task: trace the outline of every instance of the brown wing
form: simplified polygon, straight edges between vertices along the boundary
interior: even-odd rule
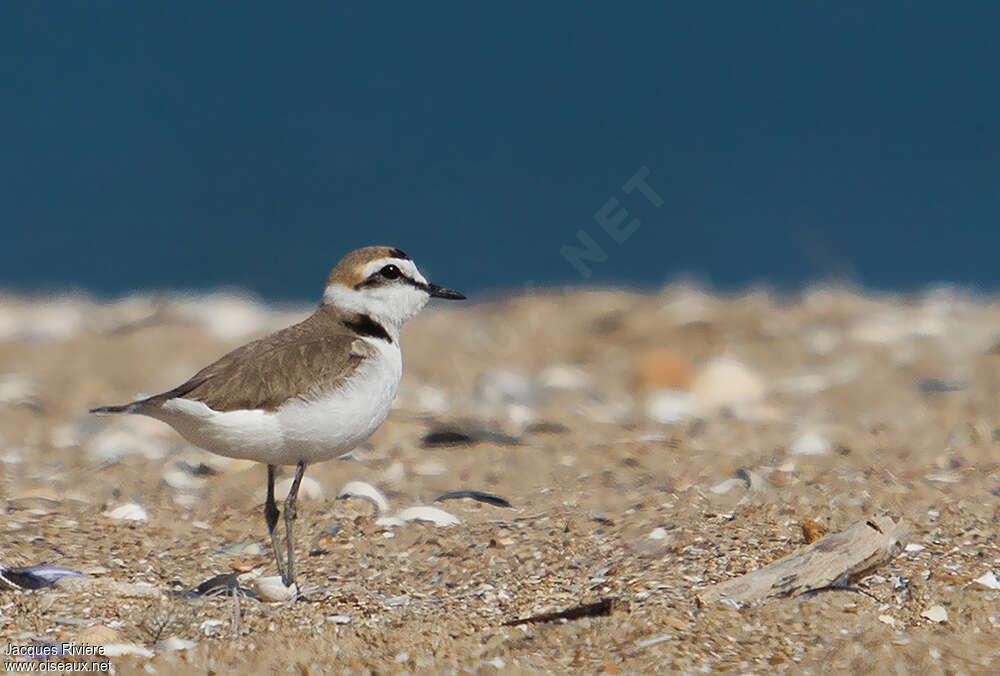
[[[140,402],[140,407],[151,405],[157,406],[170,399],[180,397],[201,401],[216,411],[247,409],[277,410],[287,399],[305,396],[320,386],[334,386],[354,373],[366,357],[374,355],[373,349],[339,323],[317,313],[303,322],[238,348],[203,369],[185,383],[173,389]]]

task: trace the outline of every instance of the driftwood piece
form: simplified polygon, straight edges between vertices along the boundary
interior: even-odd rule
[[[737,606],[765,599],[794,596],[862,578],[878,566],[888,562],[902,550],[906,543],[906,528],[887,517],[878,517],[854,523],[844,531],[826,536],[773,563],[737,578],[719,583],[701,592],[698,601],[705,605],[723,601]]]
[[[570,620],[586,617],[603,616],[611,615],[616,605],[616,598],[604,598],[597,602],[579,605],[565,610],[533,616],[527,618],[505,621],[502,626],[517,626],[525,624],[548,622],[565,619]]]

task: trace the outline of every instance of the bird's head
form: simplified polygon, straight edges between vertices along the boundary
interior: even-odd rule
[[[382,246],[371,246],[355,250],[345,256],[333,269],[328,278],[323,298],[323,305],[332,305],[345,310],[368,315],[383,324],[389,325],[397,329],[406,321],[416,315],[432,297],[457,300],[466,298],[462,293],[427,282],[408,255],[398,249]]]

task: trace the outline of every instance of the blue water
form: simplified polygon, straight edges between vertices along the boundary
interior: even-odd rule
[[[5,91],[0,111],[0,287],[24,289],[78,288],[109,295],[140,289],[244,287],[270,299],[316,299],[328,270],[347,249],[382,242],[406,249],[433,280],[471,292],[556,284],[619,284],[649,288],[686,273],[729,289],[759,282],[785,287],[833,277],[872,288],[909,289],[944,280],[993,291],[1000,231],[1000,96],[996,87],[998,4],[770,2],[766,3],[514,4],[297,3],[292,10],[265,3],[4,3],[0,8],[0,71]],[[625,183],[645,167],[654,199]],[[588,250],[581,268],[564,247],[580,246],[581,230]],[[607,228],[594,221],[602,208]]]

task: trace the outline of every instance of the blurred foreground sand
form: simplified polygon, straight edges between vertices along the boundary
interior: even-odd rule
[[[188,446],[165,425],[137,417],[93,418],[86,409],[170,388],[235,345],[304,317],[311,308],[275,310],[239,297],[133,298],[105,305],[85,298],[30,299],[0,295],[0,566],[47,563],[83,570],[94,582],[34,592],[0,591],[0,637],[9,642],[78,640],[130,646],[133,654],[113,659],[122,671],[267,673],[293,663],[308,672],[571,671],[600,672],[815,669],[996,672],[1000,666],[1000,592],[976,580],[1000,571],[1000,413],[1000,301],[944,289],[908,297],[868,297],[841,289],[816,289],[781,300],[763,291],[725,298],[675,285],[658,294],[599,291],[556,292],[426,311],[403,330],[405,379],[391,418],[353,458],[310,467],[311,495],[299,509],[300,581],[308,599],[288,606],[243,599],[241,635],[232,637],[232,599],[173,596],[215,574],[235,569],[274,574],[262,511],[264,467],[220,459]],[[803,543],[802,523],[810,518],[830,532],[881,513],[905,520],[911,530],[910,549],[860,583],[863,592],[833,591],[741,609],[696,607],[697,591],[777,559]],[[381,527],[372,504],[334,498],[350,480],[365,480],[385,493],[394,512],[459,488],[486,491],[510,500],[510,509],[464,499],[435,503],[462,521],[442,529],[423,522]],[[617,599],[609,616],[504,628],[502,622],[605,598]],[[115,509],[135,503],[142,521],[112,518]],[[427,445],[425,435],[452,431],[453,445]]]

